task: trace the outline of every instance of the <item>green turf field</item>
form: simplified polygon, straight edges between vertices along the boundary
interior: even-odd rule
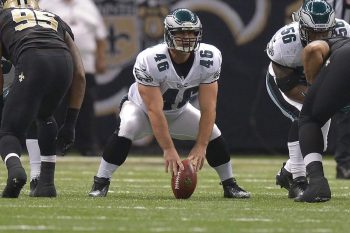
[[[78,156],[58,157],[56,177],[57,198],[29,198],[28,193],[29,185],[26,185],[19,199],[0,199],[0,232],[62,232],[66,233],[73,232],[180,232],[206,232],[210,233],[229,232],[247,232],[252,233],[283,232],[308,233],[349,232],[350,204],[350,181],[335,179],[335,162],[330,158],[325,159],[325,169],[332,191],[332,201],[314,204],[295,203],[287,198],[287,192],[275,185],[275,175],[283,161],[283,157],[233,157],[234,169],[239,184],[252,193],[252,198],[246,200],[224,199],[222,190],[215,172],[206,164],[198,176],[197,190],[189,200],[174,200],[170,185],[170,175],[165,173],[161,156],[155,157],[140,157],[130,156],[124,165],[114,175],[107,198],[91,198],[87,196],[92,183],[92,177],[96,173],[99,163],[99,158],[86,158]],[[1,189],[5,186],[6,167],[2,166],[0,183]],[[23,157],[23,161],[29,174],[27,157]]]

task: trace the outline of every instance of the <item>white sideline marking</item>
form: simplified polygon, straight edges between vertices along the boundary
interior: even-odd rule
[[[270,219],[256,218],[235,218],[237,219],[233,219],[233,221],[244,222],[271,222],[274,220]]]
[[[0,230],[35,230],[39,231],[50,230],[57,230],[59,229],[54,226],[50,226],[40,225],[36,226],[28,225],[1,225],[0,228]]]

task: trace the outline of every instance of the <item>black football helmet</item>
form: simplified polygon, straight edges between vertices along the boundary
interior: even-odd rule
[[[195,50],[199,47],[200,42],[202,38],[202,26],[200,21],[197,15],[188,9],[181,8],[173,11],[168,15],[166,17],[164,21],[164,28],[165,26],[164,35],[164,39],[169,49],[173,49],[184,52],[191,52]],[[184,32],[186,31],[193,31],[195,35],[195,38],[181,38],[175,35],[179,32]]]

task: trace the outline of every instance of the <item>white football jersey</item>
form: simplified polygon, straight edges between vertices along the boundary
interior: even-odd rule
[[[214,46],[205,43],[201,43],[198,49],[193,53],[195,54],[193,64],[187,76],[185,77],[179,77],[172,63],[166,43],[162,43],[144,50],[137,57],[134,67],[133,72],[136,82],[130,86],[128,97],[132,101],[143,108],[142,109],[146,112],[146,108],[138,91],[138,84],[159,87],[163,96],[165,113],[170,113],[182,109],[188,103],[190,99],[198,94],[199,86],[201,84],[209,84],[215,82],[219,79],[221,68],[222,59],[221,52]]]
[[[299,30],[299,22],[292,22],[278,30],[267,45],[267,54],[271,61],[275,62],[280,65],[292,68],[297,68],[302,67],[302,62],[301,55],[303,48],[300,37]],[[341,36],[350,37],[350,25],[343,20],[339,19],[336,19],[336,36]]]

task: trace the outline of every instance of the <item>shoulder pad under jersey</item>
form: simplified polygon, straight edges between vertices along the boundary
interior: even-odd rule
[[[278,30],[267,45],[266,51],[268,56],[272,61],[277,63],[283,66],[294,68],[302,66],[301,54],[303,47],[300,39],[299,30],[299,26],[298,22],[292,22]]]

